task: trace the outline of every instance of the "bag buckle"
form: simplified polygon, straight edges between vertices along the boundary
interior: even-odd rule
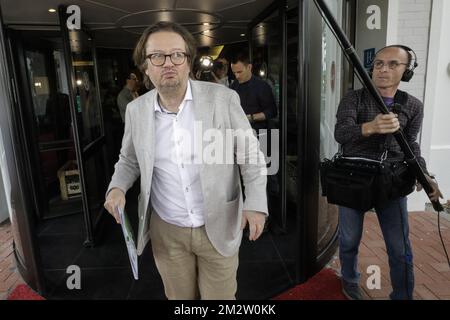
[[[382,155],[380,160],[382,161],[380,162],[383,162],[387,159],[388,155],[388,150],[385,150]]]
[[[342,150],[339,150],[333,157],[331,160],[334,162],[335,160],[340,158],[344,155],[343,154]]]

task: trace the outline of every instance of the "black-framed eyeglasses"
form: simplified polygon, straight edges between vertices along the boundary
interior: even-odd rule
[[[189,55],[184,52],[174,52],[170,54],[157,53],[153,53],[146,56],[154,66],[160,66],[164,65],[167,57],[170,57],[171,62],[175,65],[180,65],[184,63],[186,59]]]
[[[380,60],[375,60],[373,64],[374,68],[377,69],[382,69],[386,64],[389,68],[390,69],[394,70],[396,69],[401,65],[409,65],[406,63],[402,63],[394,60],[392,61],[388,61],[385,63],[384,61]]]

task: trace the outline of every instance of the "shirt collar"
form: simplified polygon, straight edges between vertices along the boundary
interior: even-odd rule
[[[180,108],[178,113],[180,113],[186,104],[185,102],[187,101],[191,101],[193,100],[192,96],[192,92],[191,88],[190,81],[188,80],[186,92],[184,97],[180,105]],[[155,112],[168,113],[170,113],[159,105],[158,92],[155,96],[155,100],[154,105]]]

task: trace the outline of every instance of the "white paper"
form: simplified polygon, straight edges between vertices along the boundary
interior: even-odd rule
[[[133,274],[135,280],[138,280],[138,257],[136,248],[133,235],[133,231],[130,223],[128,218],[123,209],[118,208],[119,215],[123,233],[124,237],[127,247],[128,253]]]

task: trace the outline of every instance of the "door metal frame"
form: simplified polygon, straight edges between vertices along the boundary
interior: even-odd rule
[[[39,152],[36,129],[32,116],[34,114],[33,105],[29,94],[24,94],[24,92],[31,92],[30,82],[26,73],[27,67],[24,62],[25,58],[25,53],[23,43],[22,31],[8,29],[6,33],[9,44],[10,54],[11,58],[17,55],[18,59],[14,59],[10,65],[13,70],[13,74],[16,75],[14,81],[17,87],[22,89],[17,94],[18,103],[20,106],[18,109],[20,113],[20,119],[22,129],[25,149],[27,172],[29,172],[32,190],[34,190],[32,198],[36,208],[36,213],[41,219],[44,215],[41,211],[43,207],[43,187],[39,182],[36,186],[36,181],[42,182],[42,178],[36,178],[37,175],[40,175],[40,168],[37,168],[36,164],[39,163]]]
[[[45,285],[41,268],[42,262],[35,230],[35,222],[36,198],[29,184],[32,179],[32,170],[25,136],[23,130],[24,126],[21,99],[19,93],[15,67],[13,59],[13,53],[11,40],[4,26],[0,7],[0,65],[3,87],[8,93],[4,98],[8,104],[0,122],[8,122],[2,125],[4,139],[10,137],[12,153],[7,154],[11,187],[11,195],[5,195],[11,197],[13,212],[11,212],[11,225],[14,236],[14,254],[18,269],[26,282],[34,289],[41,293],[45,292]],[[19,244],[25,257],[20,256],[17,248]],[[20,244],[16,243],[18,236]]]
[[[67,18],[66,6],[60,5],[58,8],[59,20],[63,45],[64,59],[66,68],[69,96],[69,102],[72,121],[72,125],[75,148],[81,188],[83,213],[86,233],[86,239],[84,243],[85,246],[90,247],[94,245],[94,239],[93,230],[89,206],[88,194],[86,188],[86,182],[83,153],[80,140],[79,129],[77,118],[77,108],[75,104],[75,76],[73,71],[72,58],[72,53],[70,44],[69,31],[65,22]]]
[[[280,47],[282,47],[281,54],[281,61],[286,62],[287,53],[287,46],[286,7],[286,0],[281,1],[274,1],[255,18],[251,21],[247,27],[249,50],[249,56],[252,60],[253,50],[253,30],[256,26],[275,12],[278,11],[278,25],[281,29]],[[286,182],[286,166],[287,132],[285,129],[287,121],[287,115],[285,111],[287,107],[286,103],[286,98],[287,90],[286,86],[287,82],[287,68],[286,64],[282,62],[282,67],[280,73],[278,74],[280,85],[279,110],[278,110],[280,122],[280,139],[279,144],[280,148],[279,152],[280,156],[279,163],[280,180],[279,182],[281,186],[285,186]],[[287,196],[286,188],[282,187],[280,189],[280,203],[279,207],[281,219],[279,228],[281,232],[286,232],[287,230],[286,202]]]
[[[85,146],[81,146],[77,116],[77,109],[75,103],[75,96],[76,86],[74,70],[72,63],[72,51],[70,45],[69,31],[66,23],[68,15],[66,5],[60,5],[58,8],[59,19],[61,28],[65,61],[67,72],[67,80],[69,84],[70,108],[73,121],[73,125],[75,145],[75,149],[77,157],[81,188],[85,226],[86,228],[86,239],[84,244],[87,248],[95,245],[95,232],[99,226],[105,209],[101,207],[93,222],[92,215],[92,211],[89,203],[87,177],[85,169],[85,162],[95,154],[101,153],[105,177],[108,175],[109,169],[105,147],[106,143],[105,130],[103,120],[103,114],[101,102],[100,85],[97,67],[97,58],[95,40],[86,27],[82,23],[80,31],[86,33],[92,40],[92,57],[94,65],[94,79],[96,86],[95,92],[99,109],[99,115],[101,120],[100,127],[100,136]]]
[[[308,273],[311,263],[311,251],[308,245],[311,241],[311,237],[309,231],[311,228],[311,219],[306,213],[306,197],[305,192],[307,165],[306,156],[308,142],[307,135],[308,122],[307,118],[309,95],[308,97],[309,87],[308,75],[309,73],[309,64],[308,66],[309,56],[308,51],[305,46],[308,35],[308,26],[309,20],[307,14],[308,10],[308,1],[300,0],[298,6],[299,23],[298,58],[299,64],[298,91],[299,95],[297,108],[298,112],[298,154],[302,155],[297,161],[297,174],[299,183],[297,184],[299,200],[297,208],[297,234],[299,246],[297,265],[297,282],[302,283],[308,279]]]

